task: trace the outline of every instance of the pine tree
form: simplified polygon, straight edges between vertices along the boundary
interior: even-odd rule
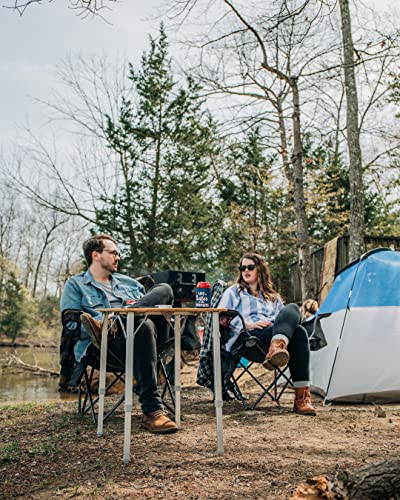
[[[134,83],[135,93],[130,102],[122,101],[119,122],[115,123],[108,117],[107,136],[111,146],[120,158],[120,187],[115,195],[104,199],[104,208],[97,213],[98,228],[115,236],[117,240],[126,242],[125,257],[122,268],[134,274],[190,265],[194,262],[203,267],[209,257],[201,250],[212,246],[213,211],[209,171],[216,127],[199,96],[199,89],[190,77],[184,86],[180,86],[174,81],[168,51],[167,37],[161,24],[158,40],[150,38],[150,50],[142,56],[140,69],[135,69],[131,64],[128,77]]]

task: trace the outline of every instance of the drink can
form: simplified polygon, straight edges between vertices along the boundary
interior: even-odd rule
[[[196,297],[195,306],[201,308],[201,307],[206,308],[210,307],[211,305],[211,288],[210,283],[206,282],[198,282],[196,286]]]

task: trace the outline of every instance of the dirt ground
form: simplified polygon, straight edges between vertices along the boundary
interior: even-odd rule
[[[266,399],[258,411],[244,412],[239,401],[225,403],[223,410],[225,456],[216,456],[215,414],[210,392],[195,385],[195,361],[183,368],[182,412],[184,416],[183,429],[174,435],[154,436],[140,428],[140,410],[136,400],[132,426],[132,461],[127,465],[122,464],[123,434],[123,409],[106,422],[104,436],[98,438],[89,416],[82,418],[76,415],[76,402],[33,404],[3,407],[0,413],[0,498],[93,498],[97,499],[144,498],[233,499],[237,498],[284,499],[291,497],[300,483],[313,476],[323,475],[331,479],[338,469],[352,469],[362,465],[400,456],[400,405],[375,406],[371,405],[346,405],[323,407],[320,398],[314,397],[318,412],[317,417],[302,417],[291,412],[293,393],[287,391],[282,398],[281,409]],[[256,393],[254,384],[247,380],[244,391],[252,398]],[[261,370],[261,375],[266,378],[270,374]]]

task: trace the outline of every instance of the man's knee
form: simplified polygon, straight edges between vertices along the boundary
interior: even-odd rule
[[[172,303],[174,299],[174,295],[172,287],[167,283],[162,283],[154,285],[149,291],[156,291],[162,295],[166,303],[168,303],[172,304]]]

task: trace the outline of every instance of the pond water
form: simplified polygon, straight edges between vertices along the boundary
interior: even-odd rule
[[[0,405],[4,405],[19,402],[45,401],[54,400],[76,399],[76,395],[61,393],[58,392],[58,377],[52,376],[40,376],[28,371],[23,371],[20,373],[13,373],[7,368],[0,368]],[[16,348],[0,347],[0,366],[3,365],[3,361],[11,354],[13,354],[25,362],[34,365],[37,363],[38,366],[55,371],[59,371],[59,355],[57,349],[27,348]]]

